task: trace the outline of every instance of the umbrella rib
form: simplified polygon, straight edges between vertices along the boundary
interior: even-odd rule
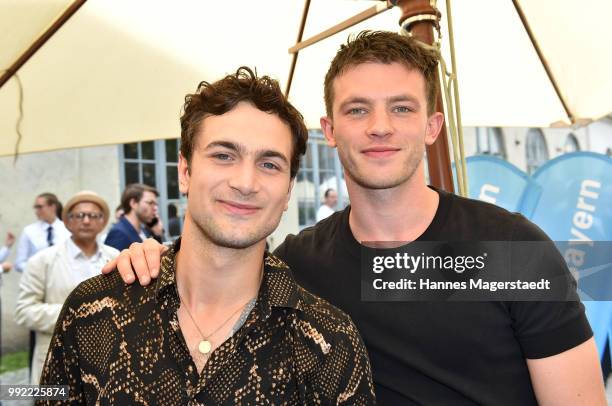
[[[353,16],[306,40],[298,42],[298,43],[289,49],[289,53],[294,53],[294,54],[307,47],[323,40],[335,34],[353,26],[361,22],[377,15],[393,7],[392,3],[382,3],[371,7]]]
[[[511,0],[523,25],[534,48],[557,95],[571,124],[576,122],[575,118],[570,109],[557,83],[550,67],[534,35],[518,0]]]
[[[64,12],[31,44],[21,55],[5,72],[0,78],[0,88],[34,55],[76,12],[87,0],[75,0],[70,6],[66,8]]]
[[[292,56],[292,61],[288,77],[288,79],[285,91],[285,97],[288,98],[292,83],[293,78],[295,71],[298,56],[298,52],[294,52]],[[300,25],[297,41],[298,43],[302,41],[303,34],[310,6],[311,0],[305,0],[304,8]]]

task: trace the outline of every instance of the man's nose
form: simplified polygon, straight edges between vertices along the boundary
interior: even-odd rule
[[[380,108],[375,108],[370,115],[367,131],[368,135],[372,137],[387,137],[392,133],[393,129],[390,116],[386,109]]]
[[[237,166],[229,181],[229,186],[243,195],[249,195],[258,191],[259,187],[257,176],[257,169],[254,164],[245,162],[244,164]]]

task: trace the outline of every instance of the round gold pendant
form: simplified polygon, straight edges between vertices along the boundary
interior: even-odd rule
[[[199,353],[200,352],[203,354],[208,354],[211,350],[212,347],[210,342],[207,340],[201,340],[198,346]]]

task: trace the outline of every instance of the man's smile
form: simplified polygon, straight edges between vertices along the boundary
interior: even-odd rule
[[[390,156],[401,150],[399,148],[392,146],[374,146],[365,149],[361,151],[365,156],[372,158],[385,158]]]
[[[232,214],[247,215],[254,214],[262,208],[255,205],[236,202],[235,201],[218,199],[217,202],[221,204],[224,209]]]

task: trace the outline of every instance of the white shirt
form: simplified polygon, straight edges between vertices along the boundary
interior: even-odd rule
[[[316,221],[318,222],[328,217],[334,213],[335,211],[331,208],[325,204],[321,205],[316,214]]]
[[[143,228],[141,227],[139,234],[139,238],[140,237],[142,241],[143,241],[150,237],[148,236],[147,236]]]
[[[1,265],[8,256],[9,252],[9,248],[7,246],[4,246],[0,247],[0,265]],[[2,283],[1,275],[3,272],[2,268],[0,267],[0,286],[2,285],[1,281]]]
[[[90,257],[87,257],[82,251],[74,242],[71,237],[66,240],[69,261],[71,270],[77,284],[85,280],[100,274],[100,269],[109,261],[104,257],[99,245],[98,243],[96,253]]]
[[[53,229],[53,244],[55,245],[63,242],[66,238],[70,237],[71,233],[66,228],[62,221],[56,218],[54,222],[50,224],[40,220],[25,227],[22,232],[19,239],[15,261],[15,270],[22,273],[25,268],[26,263],[29,258],[39,251],[49,246],[47,240],[47,230],[50,225]]]
[[[0,263],[4,262],[4,261],[8,256],[9,252],[9,248],[7,246],[3,246],[1,247],[0,248]]]

